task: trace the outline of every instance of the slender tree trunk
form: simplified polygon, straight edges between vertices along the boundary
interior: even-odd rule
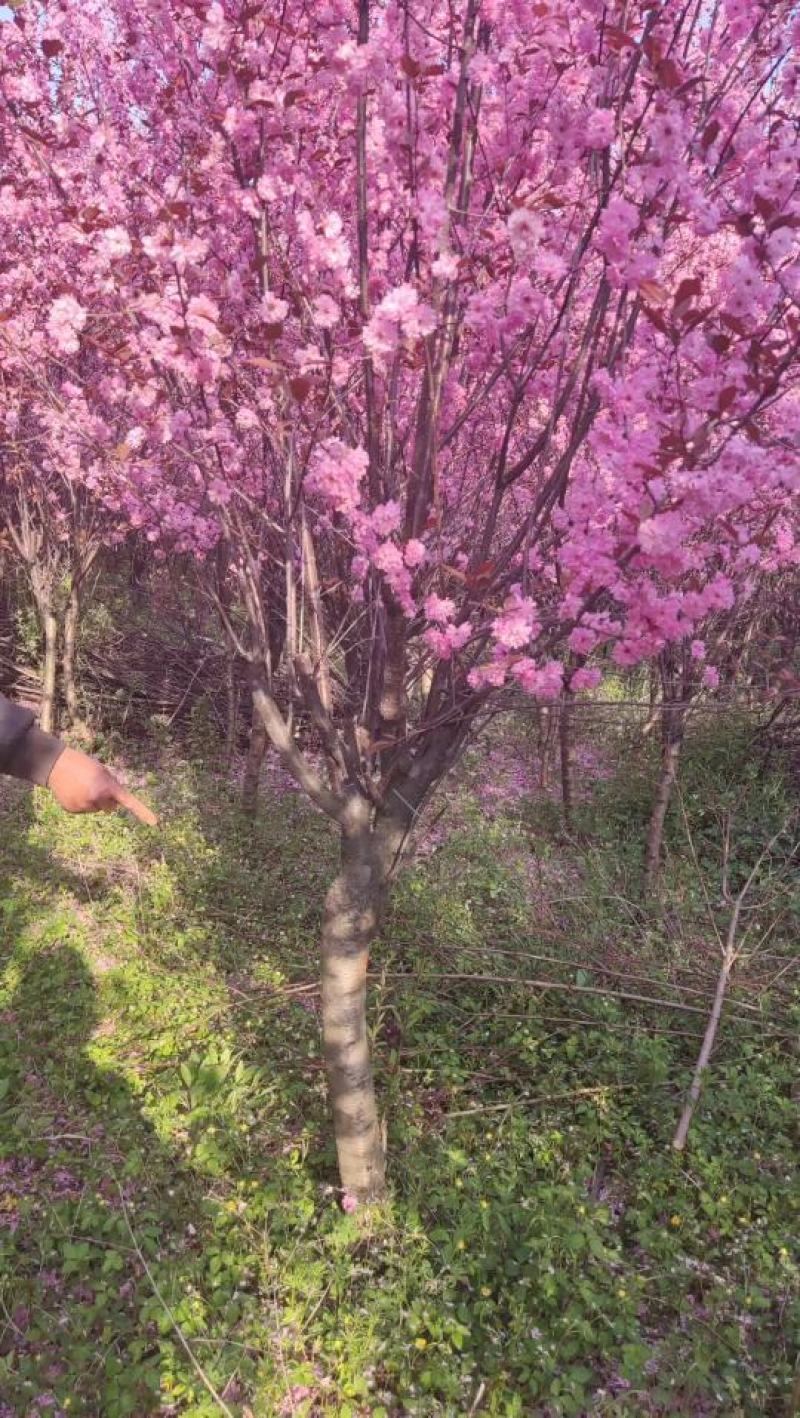
[[[568,689],[566,690],[561,704],[559,720],[559,738],[562,808],[564,827],[569,834],[573,832],[573,807],[574,803],[572,765],[572,719],[573,697]]]
[[[257,811],[260,777],[268,742],[266,729],[262,718],[254,704],[253,708],[248,750],[242,788],[241,804],[243,812],[249,816],[255,816]]]
[[[236,745],[238,722],[239,696],[237,691],[236,668],[236,656],[233,650],[229,650],[226,659],[226,754],[229,764],[233,758]],[[254,722],[259,717],[254,713]]]
[[[65,611],[62,662],[62,675],[64,696],[70,724],[75,726],[81,723],[81,717],[77,685],[76,670],[80,616],[80,592],[78,587],[73,585]]]
[[[362,800],[354,805],[356,818],[342,829],[340,872],[327,893],[322,934],[322,1026],[324,1053],[332,1107],[340,1176],[343,1190],[360,1200],[380,1199],[385,1189],[385,1148],[376,1100],[367,1029],[366,993],[369,952],[386,902],[388,878],[403,839],[402,828],[387,821],[369,827],[369,806]]]
[[[57,618],[53,610],[47,606],[42,613],[42,619],[44,639],[44,649],[42,703],[40,717],[40,723],[43,730],[48,733],[55,733],[57,725],[57,685],[59,628]]]
[[[683,739],[685,708],[665,708],[665,731],[660,772],[648,828],[645,854],[644,895],[649,898],[656,890],[661,867],[664,826],[678,770]]]

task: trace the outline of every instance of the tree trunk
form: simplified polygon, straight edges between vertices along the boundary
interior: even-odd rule
[[[573,802],[572,755],[572,709],[573,699],[570,692],[566,689],[562,701],[559,722],[559,737],[562,808],[564,827],[569,834],[573,832]]]
[[[64,636],[62,660],[62,673],[64,694],[70,725],[75,726],[81,724],[81,717],[76,676],[76,669],[80,615],[80,592],[77,586],[73,586],[66,607],[64,621]]]
[[[241,806],[243,812],[249,816],[255,816],[257,811],[259,782],[268,742],[266,729],[262,718],[254,704],[253,708],[248,750],[242,788]]]
[[[387,861],[381,861],[376,833],[369,828],[367,804],[361,804],[362,823],[355,828],[343,827],[340,872],[327,893],[322,934],[322,1027],[324,1052],[332,1109],[341,1183],[345,1192],[362,1201],[378,1199],[385,1191],[385,1155],[375,1093],[367,1030],[366,990],[369,947],[375,935],[385,897]]]
[[[683,739],[685,710],[681,707],[665,709],[664,739],[660,772],[647,833],[644,880],[644,895],[649,898],[654,894],[657,885],[661,867],[664,826],[678,769]]]
[[[226,756],[229,764],[232,760],[235,753],[238,725],[239,696],[236,675],[237,662],[235,653],[229,649],[226,659]],[[259,717],[254,713],[254,722]]]
[[[40,717],[41,728],[48,733],[55,733],[57,725],[57,681],[58,659],[58,620],[52,609],[46,607],[42,613],[42,619],[44,638],[44,651],[42,701]]]

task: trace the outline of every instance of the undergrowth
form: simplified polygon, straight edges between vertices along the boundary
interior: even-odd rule
[[[322,893],[335,863],[335,840],[292,794],[266,802],[256,824],[242,818],[225,784],[173,760],[158,769],[165,827],[152,838],[123,819],[67,819],[43,796],[8,788],[0,829],[3,978],[0,993],[0,1415],[74,1414],[92,1418],[167,1415],[366,1415],[744,1415],[789,1413],[798,1327],[796,1040],[797,996],[791,985],[799,902],[783,888],[766,950],[755,954],[726,1015],[708,1086],[682,1158],[669,1149],[713,990],[720,854],[729,838],[733,881],[785,806],[783,786],[757,780],[734,732],[720,749],[699,737],[688,750],[682,801],[671,818],[664,910],[642,911],[633,891],[641,840],[634,802],[646,800],[647,764],[584,795],[581,837],[565,842],[551,808],[527,797],[488,817],[471,792],[470,768],[450,796],[443,844],[402,879],[373,961],[371,1007],[378,1085],[387,1120],[392,1195],[379,1211],[342,1213],[319,1048],[316,937]]]

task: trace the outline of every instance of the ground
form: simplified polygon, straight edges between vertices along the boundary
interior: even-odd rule
[[[798,900],[782,897],[767,941],[738,982],[685,1155],[669,1149],[708,1011],[717,966],[714,835],[687,790],[695,837],[681,850],[676,820],[665,904],[655,913],[637,905],[634,883],[641,848],[635,783],[616,793],[597,764],[583,783],[582,832],[564,839],[555,806],[478,750],[420,840],[420,862],[405,873],[375,956],[370,1004],[380,1096],[387,1117],[391,1195],[384,1207],[344,1214],[338,1189],[319,1047],[315,935],[335,845],[328,831],[277,778],[266,782],[259,822],[243,820],[227,784],[173,757],[132,776],[165,810],[157,836],[121,818],[66,819],[42,793],[7,784],[0,819],[0,1416],[14,1415],[341,1415],[722,1415],[789,1414],[798,1334],[796,1043],[799,999],[792,987]],[[779,810],[777,788],[758,799],[766,818]],[[748,817],[748,843],[762,829]]]

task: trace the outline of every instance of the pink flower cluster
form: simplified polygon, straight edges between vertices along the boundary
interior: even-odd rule
[[[436,320],[432,307],[420,300],[418,292],[412,285],[405,283],[387,292],[378,305],[364,330],[363,336],[364,344],[379,368],[385,369],[389,358],[401,344],[411,349],[422,338],[435,330]]]
[[[47,327],[51,340],[63,354],[76,354],[80,346],[79,336],[86,323],[87,313],[81,304],[71,295],[63,295],[53,302],[48,318]]]
[[[330,510],[351,515],[358,508],[361,498],[361,483],[367,471],[369,460],[364,448],[351,448],[338,439],[330,439],[317,449],[305,479],[305,488],[309,494],[317,495]]]

